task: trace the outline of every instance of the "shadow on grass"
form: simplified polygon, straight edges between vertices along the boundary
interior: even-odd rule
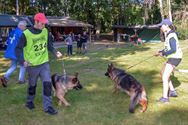
[[[174,88],[175,88],[181,85],[181,84],[177,77],[173,74],[173,75],[170,76],[170,78],[173,84]]]
[[[130,46],[124,46],[126,47],[117,48],[113,47],[115,48],[108,48],[108,47],[105,49],[100,50],[91,52],[86,54],[87,57],[87,55],[90,56],[103,58],[104,57],[108,57],[108,56],[112,58],[112,59],[115,58],[120,55],[126,55],[128,54],[133,55],[137,52],[146,51],[150,49],[150,47],[142,46],[132,46],[128,47]]]
[[[156,123],[160,125],[188,125],[187,114],[188,114],[188,110],[186,109],[185,109],[178,107],[174,107],[176,108],[171,108],[165,109],[165,110],[160,112],[160,116],[156,117],[155,122]]]

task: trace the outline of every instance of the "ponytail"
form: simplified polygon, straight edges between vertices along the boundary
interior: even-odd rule
[[[176,32],[176,28],[177,29],[174,25],[169,25],[169,28],[175,32]]]

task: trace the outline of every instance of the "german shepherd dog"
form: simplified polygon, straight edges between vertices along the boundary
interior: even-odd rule
[[[107,72],[106,71],[105,76],[108,76],[114,83],[115,92],[118,89],[126,93],[130,96],[130,102],[129,111],[130,113],[134,113],[135,106],[138,104],[140,104],[142,106],[142,110],[140,111],[144,112],[146,111],[148,103],[145,90],[143,86],[143,85],[140,84],[134,77],[127,73],[125,71],[114,67],[114,65],[112,63],[108,65]]]
[[[67,93],[69,89],[70,90],[74,89],[79,90],[83,88],[78,78],[78,73],[74,73],[76,74],[74,76],[68,75],[64,76],[64,75],[53,74],[51,77],[52,81],[53,88],[54,86],[55,94],[54,92],[55,96],[59,99],[59,105],[65,104],[63,105],[68,106],[70,106],[70,103],[64,98],[66,93]]]

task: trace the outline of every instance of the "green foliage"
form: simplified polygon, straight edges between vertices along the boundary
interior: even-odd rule
[[[187,27],[182,28],[181,26],[177,26],[177,30],[179,39],[183,40],[188,39],[188,31]]]
[[[37,12],[43,12],[50,16],[69,16],[75,19],[89,23],[93,25],[95,29],[100,29],[102,33],[108,32],[111,31],[111,27],[114,25],[126,25],[124,26],[134,25],[153,24],[159,23],[161,20],[160,10],[159,7],[158,2],[154,2],[156,3],[150,7],[149,6],[142,3],[143,0],[36,0],[36,2],[35,6],[31,6],[29,2],[29,0],[19,0],[19,7],[20,15],[33,15]],[[183,20],[178,17],[184,17],[183,12],[184,8],[186,8],[187,2],[186,0],[172,0],[171,5],[172,3],[172,12],[175,13],[181,11],[182,11],[182,13],[178,14],[173,14],[175,22]],[[0,13],[11,14],[15,14],[16,12],[16,0],[12,1],[13,0],[0,0]],[[164,9],[167,6],[165,0],[164,3]]]

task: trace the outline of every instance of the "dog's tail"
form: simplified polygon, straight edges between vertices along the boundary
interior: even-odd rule
[[[136,90],[135,89],[135,93],[134,91],[132,95],[131,93],[131,100],[129,108],[129,112],[132,113],[134,113],[135,106],[139,103],[142,107],[142,112],[145,112],[147,108],[147,103],[148,105],[147,100],[146,93],[144,87],[140,88],[142,89]]]
[[[56,85],[55,85],[57,80],[57,76],[58,78],[57,74],[53,74],[51,77],[53,87],[55,88],[53,89],[56,89]]]

